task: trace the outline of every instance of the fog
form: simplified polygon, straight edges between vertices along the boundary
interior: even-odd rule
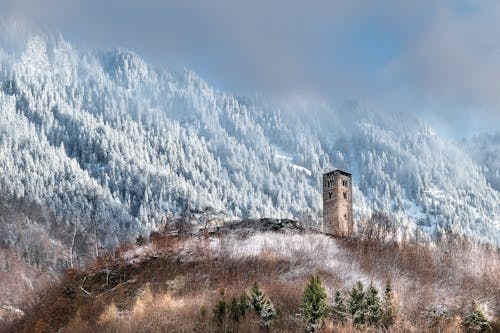
[[[5,17],[12,17],[60,32],[72,43],[82,48],[101,49],[124,47],[132,50],[159,68],[190,68],[217,88],[237,94],[250,95],[257,93],[288,101],[311,101],[311,106],[321,102],[339,106],[348,101],[360,101],[365,105],[383,112],[408,112],[425,118],[442,133],[455,139],[485,131],[500,131],[500,3],[493,1],[419,1],[412,4],[400,1],[382,1],[374,2],[321,0],[317,1],[295,0],[282,1],[188,0],[154,1],[122,0],[99,1],[94,0],[5,0],[0,3],[0,13]]]

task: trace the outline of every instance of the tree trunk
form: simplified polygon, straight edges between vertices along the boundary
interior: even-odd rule
[[[95,242],[95,247],[96,259],[99,255],[99,244],[97,228],[96,221],[95,217],[94,216],[93,223],[94,228]]]
[[[77,226],[75,225],[73,234],[71,243],[70,252],[70,268],[74,268],[73,258],[74,254],[74,247],[77,231]]]

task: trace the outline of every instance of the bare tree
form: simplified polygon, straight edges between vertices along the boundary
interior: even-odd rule
[[[74,224],[73,233],[71,240],[70,251],[70,268],[74,268],[74,264],[73,260],[74,254],[74,249],[76,236],[78,229],[77,223],[72,223]]]

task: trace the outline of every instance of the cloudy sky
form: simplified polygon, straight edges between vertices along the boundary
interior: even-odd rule
[[[260,0],[4,0],[0,0],[0,13],[6,17],[16,17],[62,32],[65,38],[81,48],[105,48],[126,47],[160,68],[191,68],[215,87],[238,94],[259,93],[285,99],[323,100],[336,106],[355,100],[372,109],[415,113],[430,121],[444,134],[454,138],[459,138],[480,132],[500,130],[500,2],[487,0],[477,1],[411,1]]]

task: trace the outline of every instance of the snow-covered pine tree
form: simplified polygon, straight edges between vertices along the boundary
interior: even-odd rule
[[[259,320],[259,324],[268,331],[272,322],[277,316],[277,312],[272,302],[264,293],[260,288],[258,282],[254,282],[252,285],[249,298],[250,305],[255,312]]]
[[[262,309],[260,314],[259,323],[261,327],[265,328],[268,333],[269,330],[273,320],[277,317],[277,312],[273,304],[269,298],[266,298],[263,305],[262,304]]]
[[[464,315],[462,322],[462,326],[467,333],[487,333],[491,332],[491,326],[486,316],[477,303],[473,301],[470,307],[470,311]]]
[[[256,281],[252,284],[249,297],[250,305],[259,317],[262,311],[265,301],[266,298],[257,281]]]

